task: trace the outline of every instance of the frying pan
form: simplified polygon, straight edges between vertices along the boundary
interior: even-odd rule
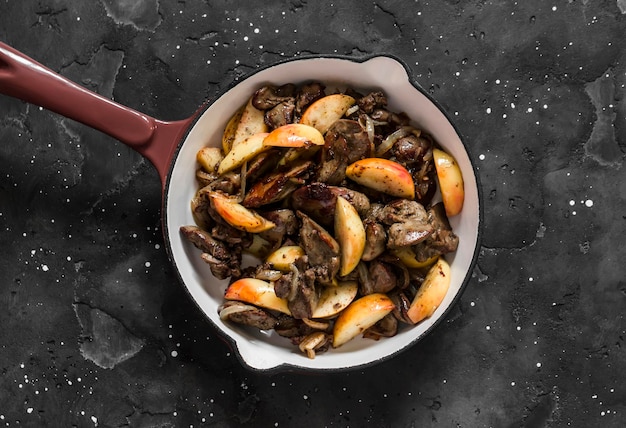
[[[461,137],[443,110],[420,86],[409,77],[408,67],[397,58],[387,55],[357,58],[337,56],[307,56],[287,60],[259,69],[225,91],[213,101],[204,103],[191,117],[176,121],[162,121],[119,104],[75,84],[0,41],[0,93],[43,107],[103,132],[133,148],[151,162],[159,173],[162,185],[162,221],[168,256],[176,268],[178,276],[195,303],[232,347],[243,364],[253,370],[283,370],[328,371],[353,369],[384,361],[414,345],[441,321],[455,304],[470,279],[479,249],[482,213],[481,199],[475,169]],[[300,83],[313,80],[337,87],[350,87],[361,90],[382,89],[389,98],[389,110],[406,112],[418,127],[431,134],[448,153],[455,157],[464,176],[465,198],[463,212],[449,220],[460,240],[459,249],[447,259],[451,265],[452,283],[443,302],[431,317],[415,326],[402,329],[396,336],[375,341],[358,338],[309,360],[285,339],[275,334],[221,322],[216,308],[222,303],[227,281],[215,279],[195,248],[179,234],[179,226],[194,224],[189,204],[197,188],[195,177],[197,151],[204,146],[220,146],[224,126],[237,108],[245,103],[255,90],[266,84]]]

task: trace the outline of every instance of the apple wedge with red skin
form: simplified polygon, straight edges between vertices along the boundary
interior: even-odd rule
[[[366,240],[366,235],[363,223],[358,213],[352,204],[342,197],[338,196],[335,208],[334,224],[335,236],[340,247],[340,276],[345,276],[354,270],[360,261],[365,248]]]
[[[355,104],[356,100],[351,96],[343,94],[330,94],[315,101],[306,109],[301,118],[300,123],[315,127],[320,133],[325,134],[332,124],[341,119],[349,108]]]
[[[274,223],[266,219],[257,213],[239,204],[236,200],[221,193],[213,191],[209,193],[210,200],[217,213],[229,224],[234,227],[241,230],[252,233],[259,233],[275,227]]]
[[[408,318],[415,324],[431,316],[439,306],[445,297],[450,285],[451,279],[451,270],[449,265],[441,256],[429,269],[423,282],[417,292],[407,312]]]
[[[242,278],[230,284],[226,290],[224,297],[228,300],[235,300],[255,305],[267,309],[273,310],[291,315],[286,299],[280,298],[276,295],[273,284],[269,282],[254,278]]]
[[[309,147],[313,145],[320,146],[324,145],[324,136],[315,128],[308,125],[297,123],[293,123],[278,127],[269,133],[265,139],[264,144],[271,147],[281,147],[294,148]]]
[[[460,213],[463,207],[464,201],[464,184],[462,174],[459,166],[455,159],[449,154],[439,149],[433,149],[433,156],[440,190],[445,210],[448,217],[454,216]]]
[[[333,347],[338,347],[344,344],[363,332],[383,318],[393,310],[395,306],[393,302],[386,294],[380,293],[374,293],[363,296],[352,302],[340,313],[335,322],[333,329]]]
[[[369,188],[394,196],[407,199],[414,199],[415,195],[415,187],[413,179],[408,170],[400,164],[394,161],[382,158],[366,158],[357,161],[349,165],[346,169],[346,175],[349,179]]]

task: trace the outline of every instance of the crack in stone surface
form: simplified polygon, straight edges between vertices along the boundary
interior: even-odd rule
[[[101,193],[98,197],[88,209],[81,213],[81,215],[86,216],[93,215],[94,211],[99,208],[104,201],[115,195],[119,195],[125,189],[129,187],[132,182],[141,172],[144,168],[148,166],[148,162],[144,158],[140,158],[133,168],[129,170],[126,174],[118,178],[106,192]]]
[[[54,9],[50,6],[46,6],[45,10],[35,12],[37,19],[30,27],[44,26],[58,33],[62,33],[62,24],[59,18],[64,14],[68,12],[68,8],[64,7],[60,9]]]
[[[159,2],[156,0],[101,0],[106,10],[108,16],[118,24],[123,25],[130,25],[139,30],[146,30],[153,31],[162,23],[162,18],[159,13]]]
[[[537,396],[537,402],[533,407],[529,409],[529,412],[524,421],[523,427],[548,427],[553,419],[554,414],[558,407],[558,395],[553,391],[548,393],[544,393]]]
[[[535,239],[530,242],[521,245],[509,247],[496,246],[492,247],[484,245],[481,245],[481,252],[488,252],[493,255],[497,255],[500,251],[511,252],[518,252],[525,251],[533,247],[537,244],[538,240],[544,238],[546,231],[546,227],[544,223],[540,222],[537,228],[535,235]]]
[[[122,51],[109,49],[102,44],[85,65],[75,60],[70,64],[62,68],[61,73],[72,81],[79,82],[88,89],[108,98],[112,98],[117,76],[123,63],[124,55]]]
[[[82,329],[82,339],[80,345],[80,353],[86,359],[91,361],[102,368],[110,369],[122,362],[131,358],[143,348],[145,341],[129,332],[121,322],[100,309],[92,307],[82,302],[73,304],[76,316]]]
[[[616,138],[614,124],[617,115],[614,107],[615,97],[615,83],[613,70],[610,68],[594,81],[585,85],[585,91],[589,97],[595,108],[596,118],[591,134],[588,140],[585,144],[585,150],[586,156],[593,159],[601,165],[616,168],[621,167],[622,163],[623,154],[619,147]]]

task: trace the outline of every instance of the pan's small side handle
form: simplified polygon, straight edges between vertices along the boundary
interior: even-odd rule
[[[156,167],[163,182],[169,168],[170,156],[183,130],[189,121],[163,122],[124,106],[91,91],[65,78],[11,47],[0,41],[0,93],[40,106],[103,132],[130,146],[149,159]]]

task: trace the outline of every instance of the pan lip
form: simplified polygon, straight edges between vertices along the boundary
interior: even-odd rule
[[[345,372],[368,368],[390,360],[414,347],[416,343],[422,340],[447,319],[452,309],[458,304],[470,281],[479,258],[484,226],[483,190],[478,172],[470,146],[446,109],[417,82],[410,67],[401,58],[389,53],[372,53],[372,54],[356,56],[336,54],[306,54],[282,59],[260,66],[252,71],[234,79],[212,98],[205,101],[189,119],[188,125],[172,153],[163,189],[162,208],[162,223],[166,252],[179,280],[187,294],[221,339],[228,345],[242,365],[251,371],[270,375],[281,372],[289,372],[307,374]],[[168,228],[168,193],[172,184],[172,172],[182,148],[189,134],[203,114],[214,103],[240,83],[265,70],[292,62],[321,59],[333,59],[361,63],[380,57],[386,57],[399,63],[405,69],[410,84],[425,97],[440,111],[456,133],[467,155],[476,184],[477,200],[477,223],[476,240],[467,270],[458,290],[444,311],[425,331],[403,346],[377,359],[353,365],[330,367],[310,367],[285,362],[265,368],[255,367],[246,360],[241,353],[236,339],[226,333],[209,317],[205,314],[204,310],[193,296],[182,276],[180,269],[174,256],[170,234],[177,232]]]

